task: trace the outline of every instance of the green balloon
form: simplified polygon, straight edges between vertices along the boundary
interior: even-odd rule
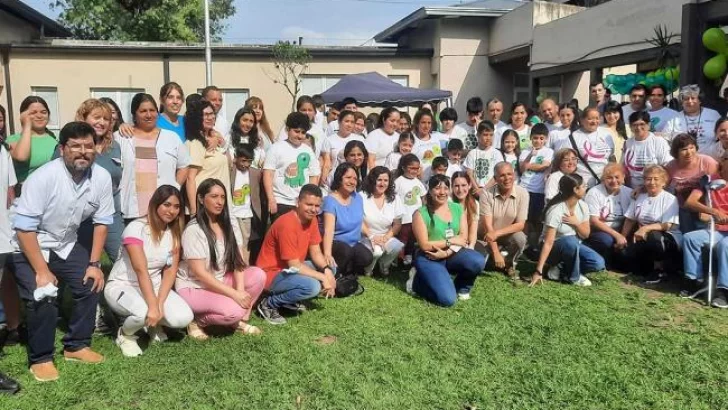
[[[702,38],[703,44],[707,49],[716,53],[725,53],[728,49],[726,42],[726,36],[722,29],[715,27],[716,28],[711,28],[705,31]]]
[[[727,68],[726,58],[723,54],[718,54],[706,62],[703,68],[703,72],[706,77],[712,80],[717,80],[721,78],[725,73]]]
[[[665,74],[665,78],[668,80],[672,81],[676,81],[680,78],[677,72],[677,69],[673,67],[666,69]]]

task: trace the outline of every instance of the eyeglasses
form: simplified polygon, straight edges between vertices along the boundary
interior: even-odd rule
[[[66,148],[68,148],[70,152],[78,153],[88,151],[92,151],[94,148],[94,146],[86,145],[74,145],[66,144]]]
[[[205,112],[204,114],[203,112],[203,117],[208,118],[214,117],[217,115],[214,112],[210,113],[209,112]]]

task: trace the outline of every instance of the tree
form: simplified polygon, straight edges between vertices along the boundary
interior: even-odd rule
[[[295,110],[296,99],[300,91],[301,81],[301,75],[307,70],[309,62],[311,58],[306,48],[287,41],[279,41],[272,46],[273,62],[276,71],[273,75],[268,75],[276,84],[280,84],[285,87],[292,99],[292,111]]]
[[[60,9],[59,22],[71,30],[75,37],[82,39],[115,40],[122,41],[153,41],[204,42],[204,17],[203,0],[51,0],[51,8]],[[210,23],[211,37],[215,40],[219,40],[226,29],[225,19],[235,14],[234,0],[210,0]]]

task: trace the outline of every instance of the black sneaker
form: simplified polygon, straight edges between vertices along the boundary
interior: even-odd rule
[[[301,302],[297,302],[295,303],[282,305],[281,308],[284,309],[295,312],[301,313],[307,311],[307,307],[302,303]]]
[[[726,297],[726,291],[722,289],[717,289],[716,294],[711,303],[711,306],[718,308],[724,308],[722,309],[728,308],[728,301]]]
[[[7,394],[13,394],[17,393],[20,389],[19,383],[0,372],[0,393]]]
[[[701,288],[702,283],[695,279],[688,278],[683,276],[681,285],[681,289],[679,295],[682,298],[692,299],[703,293],[705,290]]]
[[[667,278],[667,274],[663,271],[659,270],[656,270],[646,277],[643,283],[647,285],[655,285],[660,283],[666,279]]]
[[[279,314],[278,309],[270,307],[268,303],[268,298],[266,297],[260,301],[257,308],[258,312],[264,320],[270,324],[275,325],[281,325],[287,322],[285,318]]]
[[[13,346],[17,345],[20,341],[20,335],[19,330],[20,329],[17,328],[13,329],[8,329],[8,333],[4,344],[6,346]]]

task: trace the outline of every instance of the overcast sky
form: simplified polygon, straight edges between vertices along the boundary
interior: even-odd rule
[[[224,37],[225,43],[272,43],[279,39],[297,39],[299,35],[304,37],[304,44],[316,44],[331,45],[335,44],[356,45],[363,44],[376,34],[412,12],[425,5],[430,6],[456,4],[459,0],[442,1],[438,0],[235,0],[237,14],[228,20],[228,28]],[[54,19],[58,13],[50,9],[48,0],[21,0]]]

